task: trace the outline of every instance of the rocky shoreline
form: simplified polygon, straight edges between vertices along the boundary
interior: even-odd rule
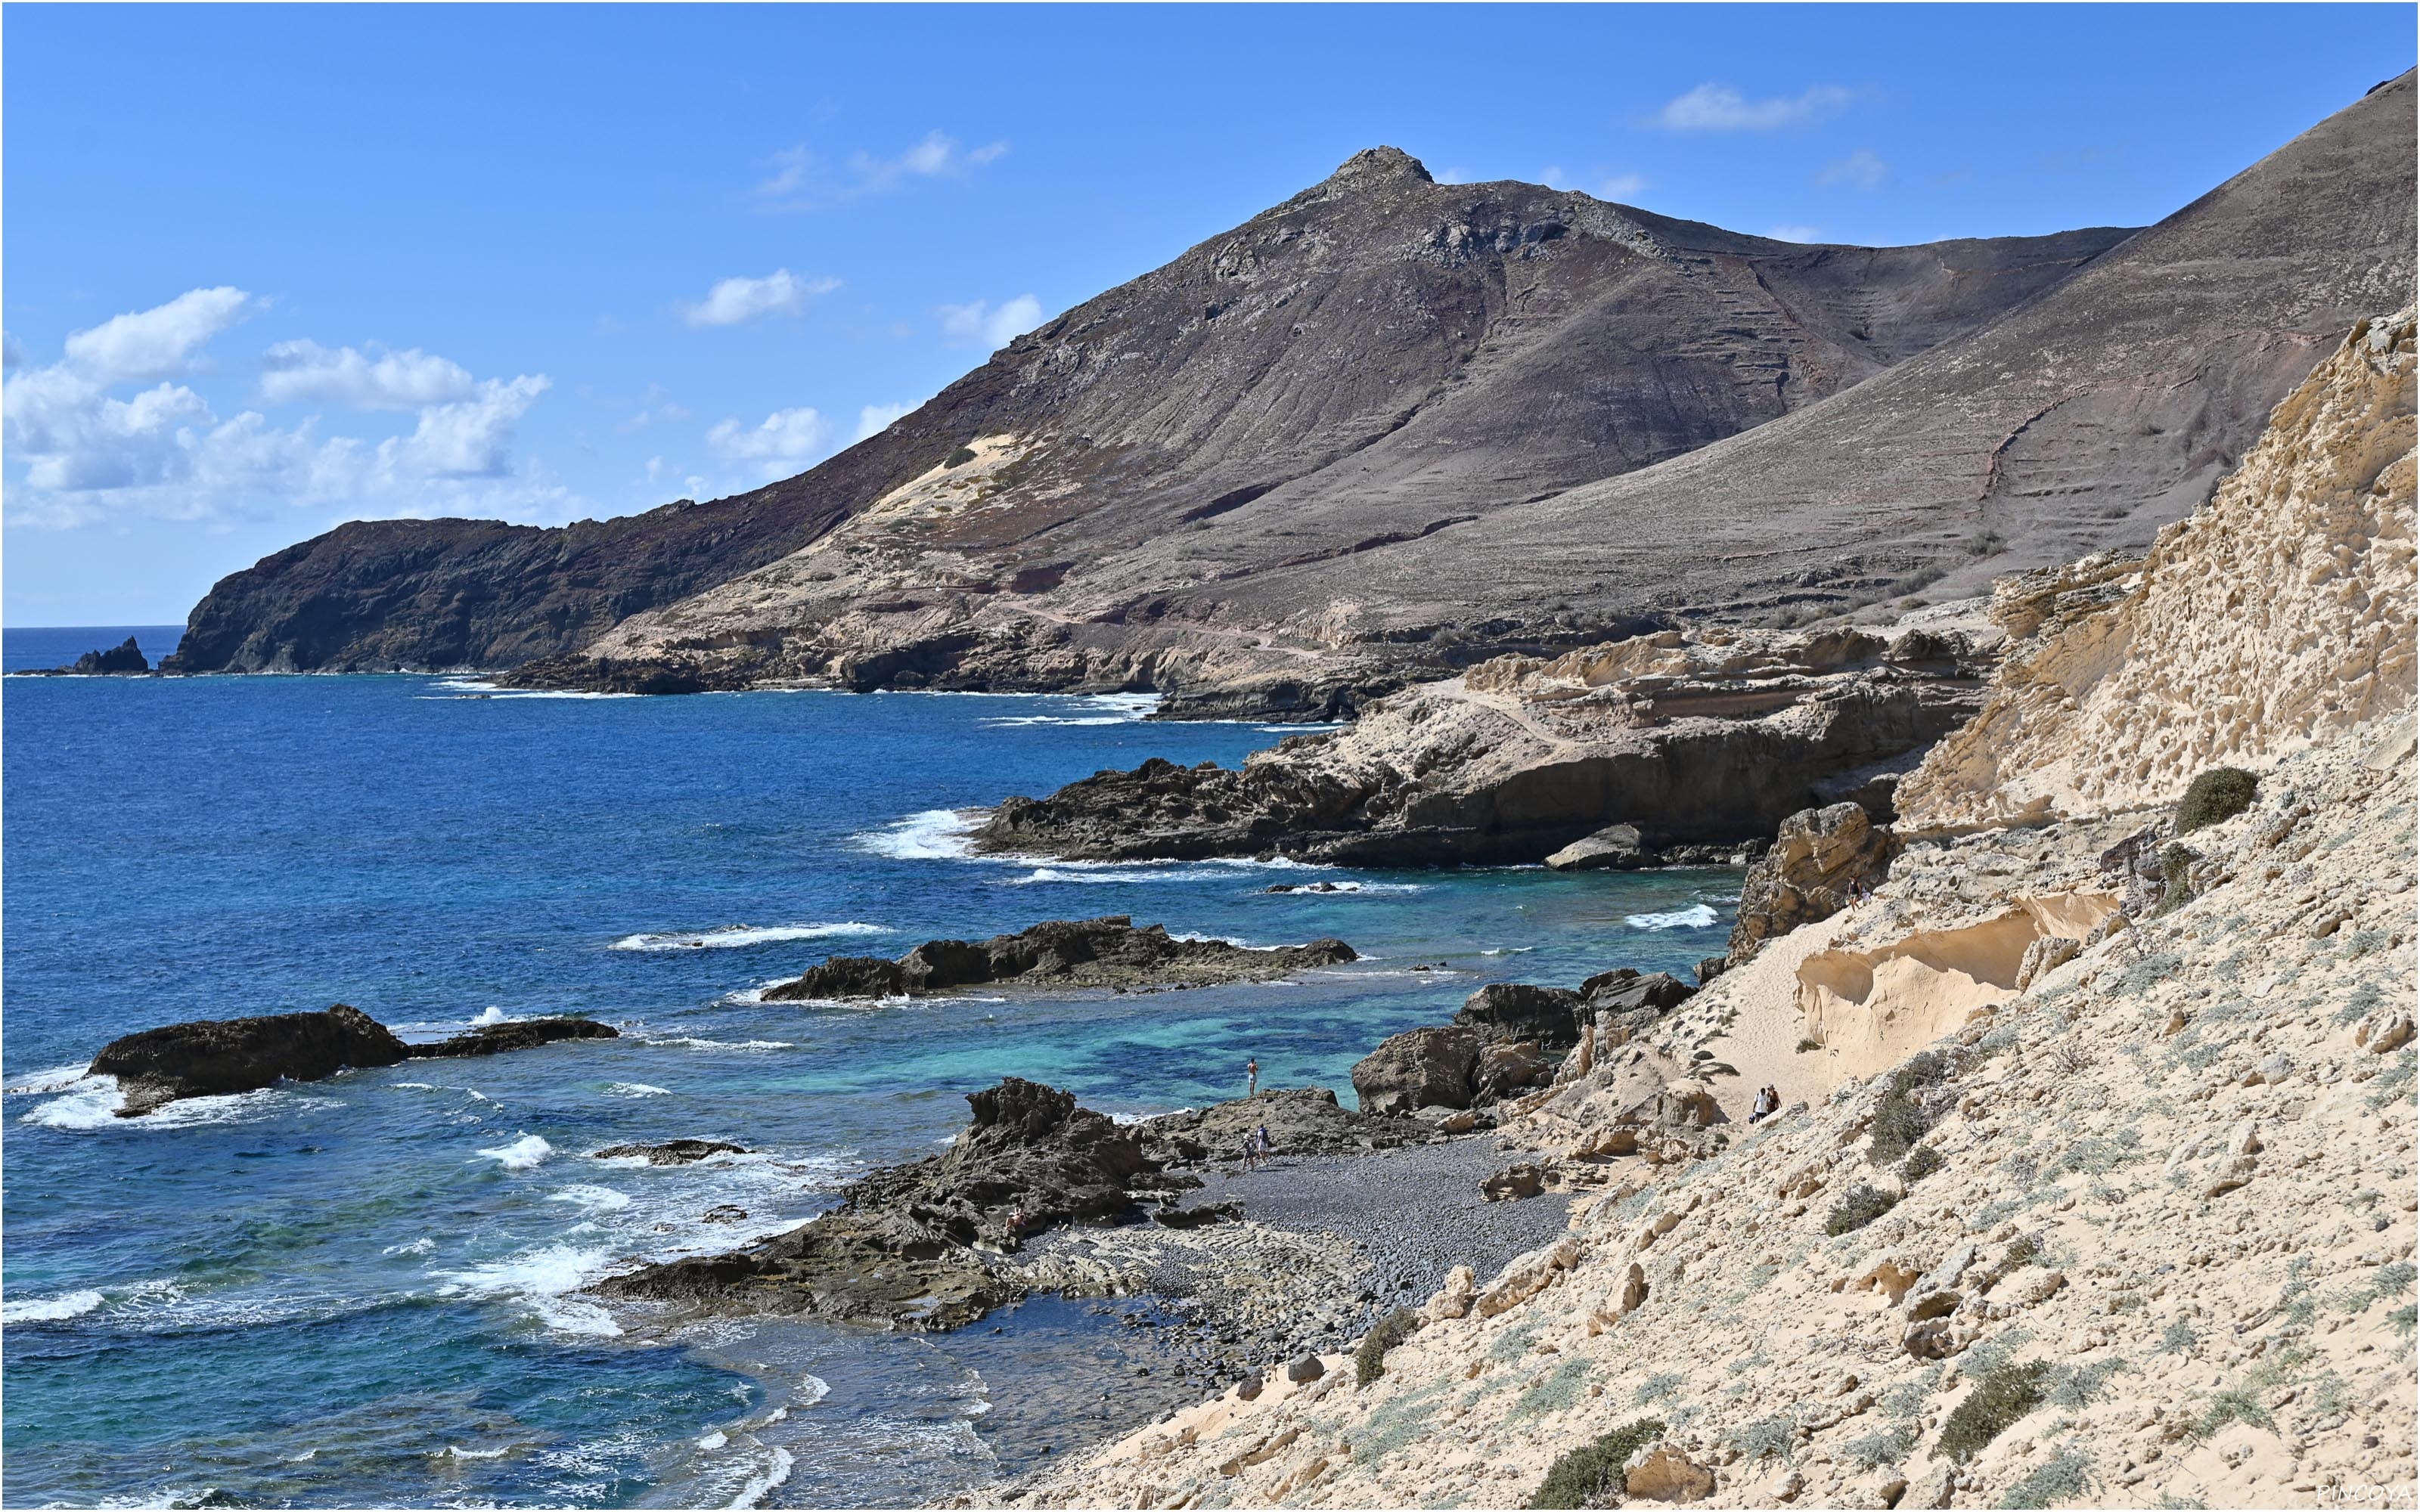
[[[1298,969],[1344,964],[1358,959],[1357,951],[1340,940],[1326,937],[1301,945],[1257,949],[1227,941],[1171,936],[1163,925],[1135,926],[1129,915],[1078,921],[1053,920],[978,942],[952,939],[927,940],[896,959],[834,956],[798,978],[765,990],[767,1001],[826,1001],[937,995],[972,986],[1008,983],[1125,991],[1169,989],[1270,980]]]

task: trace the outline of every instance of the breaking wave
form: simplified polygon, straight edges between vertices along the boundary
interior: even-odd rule
[[[727,925],[703,931],[633,933],[615,941],[608,949],[622,951],[664,951],[684,949],[748,948],[767,944],[828,937],[885,934],[895,933],[888,927],[855,921],[829,923],[803,923],[768,926]]]
[[[1700,903],[1673,911],[1625,916],[1625,922],[1635,928],[1645,930],[1664,930],[1681,928],[1712,928],[1719,921],[1719,914],[1711,904]]]

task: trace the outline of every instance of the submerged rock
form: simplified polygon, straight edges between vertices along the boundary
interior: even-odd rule
[[[184,1023],[121,1037],[106,1045],[91,1063],[91,1072],[116,1076],[124,1099],[119,1117],[136,1117],[178,1099],[254,1091],[283,1080],[314,1081],[346,1069],[391,1066],[407,1058],[411,1050],[382,1026],[349,1005],[338,1004],[326,1011]]]
[[[1264,980],[1308,967],[1340,964],[1358,959],[1352,948],[1331,937],[1267,949],[1248,949],[1223,941],[1172,938],[1162,925],[1135,927],[1127,915],[1077,921],[1050,920],[978,943],[956,940],[927,940],[895,961],[838,956],[764,994],[768,1002],[928,995],[968,986],[1008,981],[1043,981],[1073,987],[1184,987]]]
[[[655,1144],[630,1143],[605,1148],[590,1152],[593,1159],[640,1158],[654,1166],[690,1164],[719,1154],[749,1154],[743,1146],[724,1142],[693,1138],[680,1138]]]
[[[411,1058],[450,1058],[482,1057],[569,1040],[619,1038],[619,1031],[611,1026],[586,1019],[568,1017],[549,1017],[486,1026],[435,1043],[409,1046]]]

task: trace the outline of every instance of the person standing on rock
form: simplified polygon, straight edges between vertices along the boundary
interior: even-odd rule
[[[1248,1085],[1247,1097],[1256,1095],[1259,1071],[1256,1057],[1248,1058],[1247,1072]]]

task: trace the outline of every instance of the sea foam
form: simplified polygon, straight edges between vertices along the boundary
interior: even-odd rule
[[[101,1306],[104,1300],[103,1293],[93,1289],[81,1289],[54,1296],[0,1302],[0,1322],[16,1323],[63,1320],[84,1315]]]
[[[971,856],[971,834],[980,822],[982,810],[934,810],[918,812],[875,832],[859,836],[856,841],[862,850],[897,859],[963,859]]]
[[[515,1171],[532,1169],[549,1158],[554,1152],[551,1144],[540,1135],[525,1134],[509,1145],[477,1150],[478,1155],[498,1161],[506,1169]]]
[[[1625,917],[1625,922],[1635,928],[1645,930],[1663,930],[1680,928],[1711,928],[1718,922],[1719,915],[1712,905],[1701,903],[1668,912],[1630,915]]]
[[[703,931],[634,933],[614,941],[608,949],[620,951],[665,951],[706,949],[739,949],[775,943],[840,936],[881,935],[895,933],[889,927],[851,920],[839,922],[797,923],[770,926],[727,925]]]

